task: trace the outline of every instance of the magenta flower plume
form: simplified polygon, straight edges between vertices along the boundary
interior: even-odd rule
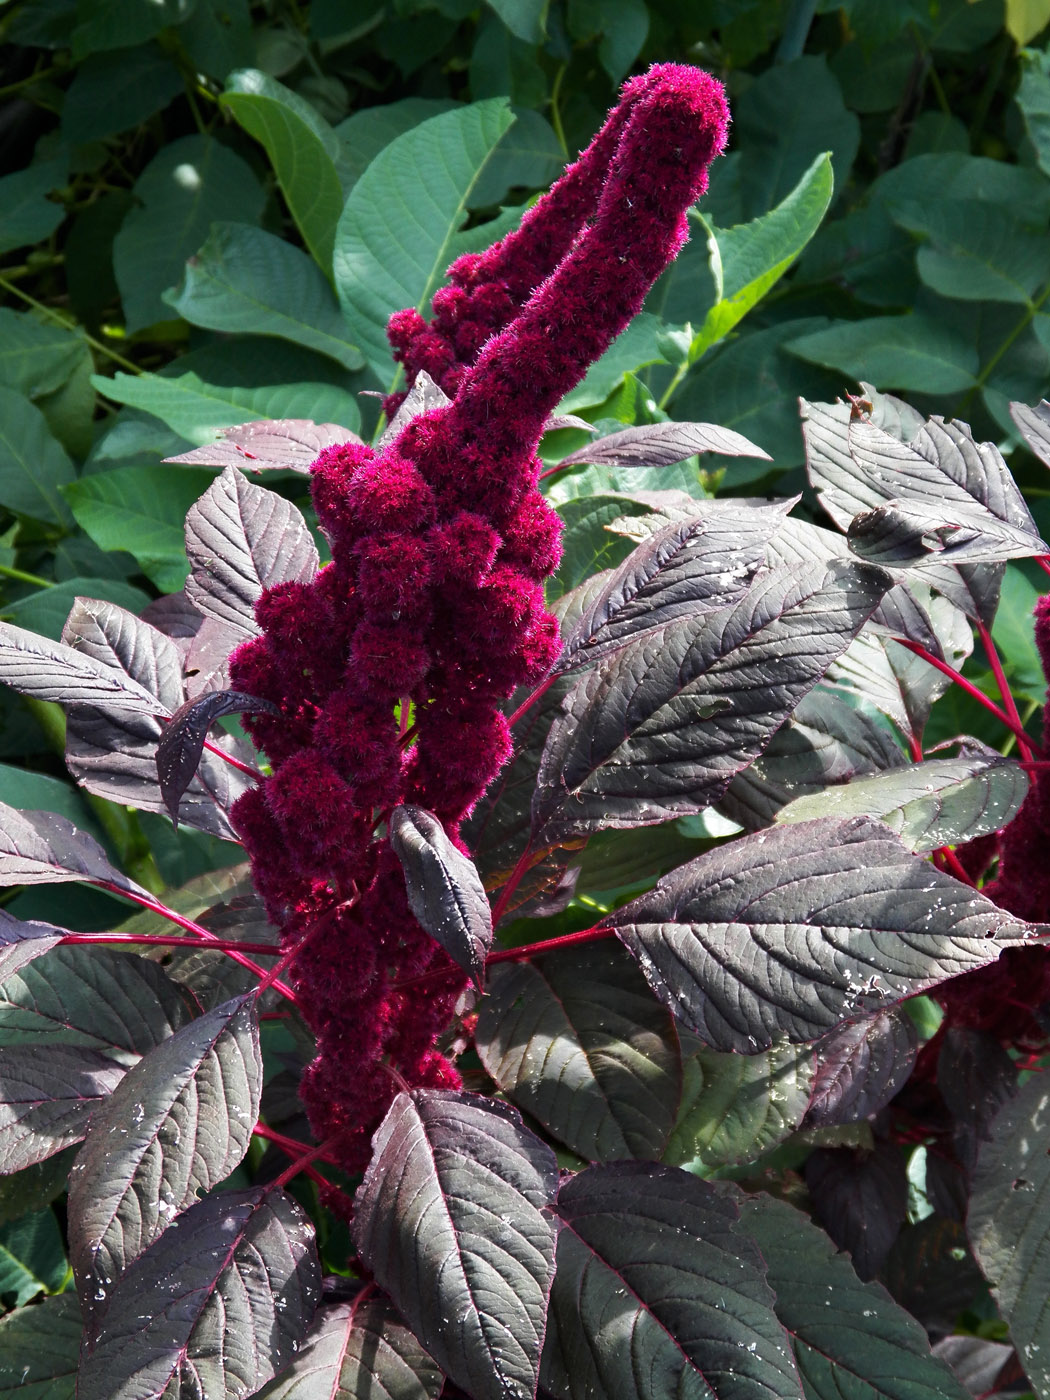
[[[409,801],[435,812],[452,838],[512,752],[503,703],[519,685],[541,680],[559,652],[558,626],[544,607],[543,582],[559,561],[559,521],[539,492],[536,449],[548,415],[635,315],[654,280],[675,256],[686,237],[686,210],[706,186],[707,166],[724,145],[728,117],[720,84],[693,68],[664,64],[626,84],[619,104],[589,148],[513,235],[485,254],[456,262],[429,327],[412,311],[393,317],[390,336],[411,375],[426,367],[454,397],[450,404],[415,418],[381,453],[353,443],[327,449],[312,467],[314,503],[333,558],[311,584],[288,584],[266,591],[255,612],[262,634],[239,649],[230,663],[233,685],[275,702],[278,716],[255,715],[251,734],[269,756],[273,774],[239,800],[233,814],[271,917],[280,925],[293,979],[319,1047],[300,1090],[316,1134],[340,1139],[340,1158],[350,1170],[367,1161],[369,1136],[400,1080],[433,1087],[459,1084],[455,1069],[437,1050],[466,980],[413,919],[400,866],[385,839],[385,820],[396,804]],[[397,988],[419,974],[440,972],[421,993]]]

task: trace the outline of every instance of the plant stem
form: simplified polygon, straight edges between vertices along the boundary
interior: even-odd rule
[[[97,932],[89,933],[73,932],[61,938],[60,943],[74,945],[120,943],[166,947],[192,947],[199,948],[203,946],[200,938],[188,936],[133,934],[118,932]],[[205,945],[213,951],[249,953],[260,955],[275,956],[278,950],[272,945],[221,939],[216,939]]]
[[[42,588],[51,588],[54,582],[10,566],[0,565],[0,576],[7,577],[19,582]]]
[[[532,850],[530,841],[526,846],[514,869],[500,894],[499,899],[492,913],[492,928],[497,927],[514,893],[530,867]]]
[[[894,640],[941,671],[999,720],[1020,742],[1029,743],[1029,738],[1019,723],[1015,723],[1005,712],[958,671],[931,653],[920,644],[905,638],[895,637]]]
[[[526,699],[514,712],[508,719],[508,726],[513,727],[525,712],[548,691],[558,677],[558,672],[552,672]]]
[[[53,64],[32,73],[26,77],[6,85],[0,88],[0,97],[7,97],[49,77],[53,73],[65,70],[65,65]]]
[[[108,347],[80,327],[74,332],[65,319],[60,313],[42,303],[16,286],[4,276],[0,274],[0,286],[57,323],[67,330],[78,335],[99,353],[134,374],[139,375],[144,372],[141,368]]]
[[[1025,731],[1017,706],[1008,682],[996,647],[990,631],[983,621],[978,620],[976,626],[989,663],[996,680],[1005,710],[1016,727],[1015,732],[1022,757],[1028,760],[1034,759],[1034,750],[1028,741],[1020,737]]]
[[[249,764],[245,763],[234,756],[226,752],[219,746],[206,739],[203,746],[206,750],[219,757],[233,767],[259,781],[264,776],[260,770]]]
[[[287,1136],[259,1121],[254,1127],[253,1133],[277,1146],[295,1158],[301,1158],[310,1152],[333,1165],[338,1165],[338,1161],[330,1155],[320,1155],[327,1153],[328,1143],[315,1147]]]
[[[973,887],[974,883],[954,851],[948,847],[941,847],[938,852],[947,872],[968,886]]]
[[[552,86],[551,95],[549,99],[551,122],[553,128],[564,158],[568,161],[570,154],[566,139],[559,106],[560,92],[563,80],[567,70],[568,64],[563,62],[557,70]]]
[[[486,965],[510,961],[529,960],[563,948],[602,940],[614,936],[615,929],[599,925],[590,929],[535,943],[498,951],[489,955],[486,961]]]

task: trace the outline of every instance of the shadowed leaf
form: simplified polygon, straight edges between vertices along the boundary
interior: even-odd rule
[[[160,790],[174,825],[178,825],[180,800],[195,776],[204,750],[204,745],[210,725],[224,715],[236,713],[278,713],[277,707],[269,701],[232,690],[209,690],[183,703],[172,715],[157,746],[156,761]]]
[[[20,811],[0,803],[0,884],[38,884],[81,880],[117,890],[132,891],[146,895],[146,891],[111,864],[99,843],[59,814],[48,811]]]
[[[847,530],[848,545],[853,553],[869,562],[889,568],[899,568],[931,561],[953,564],[996,561],[1045,554],[1048,546],[1036,535],[1000,521],[989,511],[977,508],[976,503],[962,507],[957,503],[941,507],[908,501],[892,501],[854,517]]]
[[[125,1069],[99,1052],[72,1045],[55,1045],[44,1051],[37,1047],[21,1046],[0,1048],[0,1174],[8,1175],[45,1159],[84,1137],[92,1112],[119,1083]]]
[[[39,956],[57,945],[67,931],[50,924],[34,921],[23,921],[15,918],[4,910],[0,910],[0,980],[6,979]]]
[[[81,1337],[81,1323],[75,1295],[68,1293],[48,1298],[30,1308],[18,1309],[0,1320],[0,1397],[21,1400],[73,1400]]]
[[[914,1024],[902,1010],[891,1010],[841,1025],[815,1047],[816,1073],[804,1126],[810,1128],[857,1122],[870,1118],[888,1103],[907,1080],[915,1061],[918,1042]]]

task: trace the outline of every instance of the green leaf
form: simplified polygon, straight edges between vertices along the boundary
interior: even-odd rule
[[[723,339],[784,273],[813,236],[830,203],[833,190],[833,176],[829,152],[817,157],[793,191],[771,212],[744,225],[723,231],[712,228],[709,233],[716,246],[711,255],[721,263],[721,299],[711,308],[690,347],[690,360],[697,360],[710,346]]]
[[[73,464],[63,448],[51,434],[42,412],[22,394],[0,386],[0,505],[13,512],[63,526],[71,524],[70,510],[59,492],[60,487],[75,480]]]
[[[24,768],[0,763],[0,788],[8,806],[18,809],[52,811],[64,816],[76,826],[101,840],[101,833],[96,824],[96,820],[81,795],[68,782]]]
[[[81,1325],[77,1300],[74,1294],[63,1294],[30,1308],[18,1309],[0,1320],[0,1400],[74,1400],[75,1383],[80,1351]]]
[[[485,1068],[518,1105],[586,1161],[660,1157],[673,1123],[681,1086],[679,1058],[673,1025],[666,1011],[656,1002],[638,970],[612,941],[564,951],[531,961],[493,966],[474,1041]]]
[[[0,1228],[0,1295],[13,1296],[15,1306],[20,1307],[43,1292],[55,1293],[61,1290],[69,1272],[61,1233],[55,1213],[49,1208],[25,1216]]]
[[[58,227],[65,215],[64,207],[45,198],[48,194],[66,182],[68,166],[65,158],[35,163],[26,169],[0,178],[0,254],[43,241]]]
[[[828,68],[824,56],[807,55],[788,63],[774,64],[744,90],[734,108],[734,139],[741,152],[740,185],[745,218],[763,214],[788,196],[819,153],[831,147],[836,187],[841,190],[859,146],[860,126],[857,116],[846,108],[838,82]]]
[[[113,1289],[97,1344],[81,1365],[77,1393],[80,1400],[131,1400],[136,1397],[188,1394],[229,1397],[253,1394],[294,1356],[310,1325],[320,1292],[320,1275],[310,1219],[290,1196],[270,1186],[249,1192],[219,1192],[195,1204],[173,1221],[146,1252],[139,1256]]]
[[[1050,174],[1050,61],[1045,53],[1029,50],[1020,55],[1021,67],[1021,81],[1016,96],[1016,101],[1023,117],[1028,134],[1034,148],[1039,167],[1046,174]],[[1049,11],[1036,28],[1041,29],[1050,17],[1050,7],[1042,0],[1034,0],[1038,9]]]
[[[564,1182],[556,1210],[564,1225],[558,1237],[557,1267],[551,1299],[541,1383],[561,1400],[706,1400],[714,1396],[735,1400],[801,1400],[802,1391],[784,1333],[773,1312],[774,1300],[760,1252],[739,1225],[737,1204],[687,1172],[649,1163],[619,1163],[587,1169]]]
[[[322,1307],[294,1362],[259,1393],[257,1400],[347,1400],[373,1395],[376,1400],[438,1400],[445,1378],[387,1299],[375,1291],[353,1303]]]
[[[65,494],[76,520],[102,550],[130,549],[145,574],[164,592],[177,592],[188,574],[183,525],[186,512],[213,480],[212,472],[194,469],[173,470],[159,466],[150,468],[130,467],[88,475],[68,487]]]
[[[93,54],[77,69],[62,107],[62,133],[65,140],[79,144],[101,139],[135,127],[165,107],[183,88],[183,79],[177,68],[157,44],[149,43],[134,48]]]
[[[973,1177],[967,1231],[977,1259],[992,1289],[1026,1373],[1040,1400],[1050,1396],[1050,1318],[1047,1307],[1050,1282],[1048,1243],[1050,1225],[1044,1203],[1050,1180],[1050,1133],[1047,1126],[1050,1092],[1041,1074],[1033,1075],[994,1118],[991,1140],[981,1144]]]
[[[455,109],[459,104],[448,98],[407,97],[395,102],[370,107],[354,112],[333,129],[341,144],[340,167],[345,184],[350,185],[360,177],[380,151],[397,137],[432,117]]]
[[[250,388],[210,384],[192,371],[172,376],[145,374],[137,376],[119,373],[111,378],[95,376],[92,382],[105,397],[152,413],[182,437],[199,445],[214,439],[218,428],[266,418],[310,418],[318,422],[337,422],[354,432],[360,425],[360,415],[354,395],[334,385],[314,382],[273,384]]]
[[[0,306],[0,384],[34,399],[58,389],[69,377],[87,352],[90,357],[86,342],[78,332],[52,322],[39,320],[32,315]]]
[[[348,340],[347,328],[329,283],[313,260],[282,238],[244,224],[215,223],[205,244],[187,263],[182,283],[163,299],[191,324],[226,332],[247,332],[284,338],[329,356],[351,371],[362,368],[363,358]]]
[[[561,173],[565,163],[565,158],[555,132],[548,121],[531,107],[513,107],[514,123],[497,144],[471,196],[472,207],[481,208],[502,204],[511,188],[522,187],[530,189],[545,188]]]
[[[595,494],[569,500],[557,509],[563,521],[563,553],[556,579],[550,586],[549,597],[555,597],[576,587],[598,572],[621,564],[634,550],[636,542],[608,530],[609,524],[626,516],[648,515],[649,507],[621,496]]]
[[[956,331],[922,311],[903,315],[885,316],[836,323],[827,329],[790,340],[785,348],[803,359],[838,370],[858,381],[867,380],[882,389],[903,389],[914,393],[949,394],[973,388],[979,365],[976,345],[962,338]]]
[[[546,17],[549,0],[485,0],[514,36],[525,43],[536,45],[543,43],[546,37]]]
[[[768,1280],[776,1295],[774,1310],[789,1335],[807,1400],[842,1400],[846,1396],[877,1400],[967,1400],[969,1393],[944,1362],[933,1357],[925,1330],[877,1283],[860,1281],[847,1255],[840,1252],[820,1229],[787,1203],[765,1195],[739,1196],[740,1228],[753,1238],[766,1262]]]
[[[141,207],[129,213],[113,243],[114,269],[130,333],[172,317],[161,293],[180,280],[186,260],[195,254],[207,236],[211,223],[224,220],[253,221],[261,215],[265,193],[248,164],[218,141],[193,134],[165,145],[137,179],[133,192]]]
[[[335,232],[343,204],[343,190],[338,170],[341,148],[334,132],[311,105],[282,84],[257,69],[246,68],[230,73],[220,102],[252,137],[264,146],[289,209],[314,259],[326,275],[330,273]],[[233,214],[212,216],[237,218]]]
[[[70,1177],[69,1232],[70,1252],[86,1324],[93,1337],[108,1294],[130,1265],[170,1223],[171,1217],[220,1184],[245,1157],[258,1116],[262,1083],[262,1065],[254,996],[229,1002],[184,1025],[140,1060],[96,1111]]]
[[[981,200],[925,201],[891,205],[891,216],[899,226],[929,241],[918,251],[917,266],[922,281],[941,296],[970,301],[1000,301],[1031,307],[1033,298],[1050,278],[1050,252],[1043,232],[1028,228],[1000,208]]]
[[[135,587],[117,579],[75,577],[28,595],[5,607],[5,614],[16,625],[55,640],[59,640],[70,610],[77,596],[107,599],[137,614],[151,602],[150,595]]]
[[[83,19],[72,32],[73,57],[78,61],[95,52],[116,49],[125,50],[152,38],[166,27],[180,24],[192,10],[195,0],[113,0],[95,0],[91,5],[77,8]]]
[[[391,313],[412,305],[424,313],[447,268],[461,250],[456,235],[466,220],[469,203],[488,160],[513,119],[505,99],[492,99],[440,115],[401,135],[383,149],[351,191],[339,221],[333,258],[336,288],[354,338],[384,385],[394,380],[385,326]]]
[[[822,817],[873,816],[888,825],[910,851],[925,852],[979,837],[1004,828],[1018,812],[1029,787],[1024,770],[1012,761],[978,757],[930,760],[830,788],[823,793],[798,797],[777,813],[776,822],[786,824]]]
[[[662,1160],[702,1175],[722,1166],[753,1161],[785,1139],[801,1122],[807,1111],[816,1068],[810,1055],[790,1046],[780,1046],[756,1055],[725,1054],[707,1050],[683,1032],[683,1090],[677,1119]]]

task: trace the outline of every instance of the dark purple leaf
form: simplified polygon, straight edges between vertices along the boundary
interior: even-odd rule
[[[682,1054],[682,1091],[678,1115],[662,1160],[705,1176],[717,1168],[754,1161],[785,1140],[801,1124],[807,1109],[814,1071],[812,1054],[786,1044],[751,1056],[709,1050],[679,1025]]]
[[[183,589],[176,593],[162,596],[154,600],[141,611],[140,618],[178,643],[187,643],[197,634],[204,620],[202,615],[189,601]]]
[[[982,754],[951,759],[932,759],[900,767],[795,799],[776,814],[776,822],[785,824],[826,816],[869,815],[887,824],[910,851],[926,852],[995,832],[1006,826],[1020,808],[1029,786],[1024,768],[994,751],[990,757]]]
[[[815,1047],[817,1068],[809,1108],[803,1123],[808,1129],[862,1121],[871,1118],[891,1100],[910,1075],[916,1057],[918,1041],[913,1023],[903,1011],[895,1009],[841,1025]]]
[[[75,705],[68,717],[66,759],[72,774],[91,792],[144,810],[163,812],[166,808],[157,778],[156,747],[165,730],[160,716],[171,716],[183,703],[182,659],[175,642],[127,611],[107,602],[77,599],[62,636],[79,650],[155,695],[152,715],[120,714],[105,706]],[[249,780],[216,755],[206,754],[180,805],[180,822],[228,839],[235,835],[225,813],[247,786]],[[228,750],[234,747],[234,741],[225,736],[218,744]]]
[[[1050,466],[1050,403],[1043,398],[1034,408],[1019,402],[1010,402],[1010,413],[1030,450],[1046,465]]]
[[[549,1208],[557,1188],[557,1166],[553,1151],[527,1130],[514,1110],[497,1102],[461,1092],[421,1090],[397,1096],[373,1142],[373,1157],[356,1198],[354,1238],[363,1259],[438,1365],[477,1400],[503,1400],[534,1395],[554,1264],[555,1222]]]
[[[845,1149],[818,1149],[806,1160],[805,1175],[816,1218],[838,1246],[851,1254],[854,1267],[861,1280],[870,1280],[880,1270],[905,1220],[907,1207],[908,1187],[905,1156],[899,1146],[880,1142],[873,1151]]]
[[[545,1387],[562,1400],[669,1400],[673,1397],[712,1397],[716,1400],[801,1400],[802,1392],[786,1334],[774,1315],[774,1295],[766,1280],[763,1258],[740,1224],[738,1206],[714,1186],[683,1171],[647,1163],[620,1163],[587,1169],[563,1183],[556,1208],[562,1221],[542,1380]]]
[[[943,1338],[933,1346],[933,1355],[949,1366],[958,1380],[973,1397],[991,1396],[998,1388],[1013,1360],[1015,1353],[1011,1345],[971,1335],[957,1335]]]
[[[485,1068],[514,1101],[581,1157],[593,1161],[660,1157],[675,1121],[681,1087],[681,1065],[671,1016],[653,997],[642,975],[613,939],[527,961],[493,966],[475,1035],[475,1044]]]
[[[928,1330],[941,1333],[951,1330],[960,1312],[971,1306],[982,1288],[981,1274],[968,1247],[964,1229],[958,1222],[929,1215],[916,1224],[906,1225],[900,1232],[882,1272],[883,1281],[896,1300]]]
[[[723,455],[754,457],[772,461],[768,454],[741,434],[713,424],[689,422],[664,422],[630,427],[594,441],[563,458],[558,465],[563,467],[585,463],[595,465],[621,467],[660,467],[680,462],[698,453],[714,452]]]
[[[147,716],[163,713],[156,696],[133,678],[62,642],[57,642],[0,621],[0,682],[32,698],[67,705],[88,704],[130,715]]]
[[[488,899],[474,863],[451,842],[436,816],[422,808],[406,804],[395,807],[389,822],[389,844],[403,867],[409,904],[420,925],[481,988],[486,959],[493,937],[491,912]]]
[[[373,1396],[373,1400],[436,1400],[442,1393],[444,1376],[387,1299],[373,1288],[364,1290],[360,1301],[321,1307],[306,1340],[292,1364],[259,1393],[258,1400],[346,1400]]]
[[[237,1397],[251,1395],[292,1357],[309,1329],[320,1293],[320,1275],[310,1220],[294,1200],[282,1191],[263,1188],[244,1192],[220,1192],[193,1205],[178,1217],[128,1269],[112,1292],[95,1347],[82,1362],[78,1382],[78,1400],[130,1400],[166,1394]]]
[[[928,502],[892,501],[854,517],[847,530],[848,545],[853,553],[869,562],[889,568],[899,568],[934,560],[953,564],[997,561],[1046,554],[1048,548],[1038,535],[998,520],[991,512],[972,503],[963,507],[957,502],[939,507]]]
[[[765,547],[792,503],[750,509],[733,503],[711,502],[707,507],[697,503],[692,518],[671,522],[648,537],[620,566],[602,575],[602,585],[566,639],[558,668],[564,672],[597,660],[673,620],[723,608],[737,602],[747,592],[765,559]]]
[[[953,1139],[956,1157],[969,1171],[975,1166],[981,1145],[991,1139],[993,1122],[1004,1104],[1018,1091],[1018,1070],[1014,1060],[996,1037],[979,1031],[950,1026],[945,1032],[937,1063],[937,1086],[955,1121]]]
[[[448,404],[451,400],[425,370],[420,370],[392,420],[387,425],[376,446],[378,450],[382,450],[391,444],[410,421],[421,414]]]
[[[255,471],[268,469],[289,470],[307,474],[311,465],[325,448],[345,442],[361,443],[361,438],[355,433],[335,423],[319,423],[306,419],[279,419],[255,421],[218,429],[221,436],[217,441],[164,460],[173,463],[246,468]]]
[[[755,830],[769,825],[785,804],[806,794],[817,795],[861,776],[901,766],[908,760],[883,724],[851,707],[822,686],[807,694],[755,763],[736,776],[717,806],[720,812],[747,829]]]
[[[186,648],[184,659],[187,694],[196,695],[205,691],[229,688],[228,662],[233,652],[245,639],[244,631],[212,617],[204,618],[201,626]]]
[[[835,564],[802,571],[773,571],[758,580],[740,602],[718,613],[673,621],[623,648],[577,682],[551,727],[541,762],[533,808],[533,829],[541,844],[550,845],[599,829],[653,824],[703,809],[719,799],[734,776],[758,756],[787,717],[857,633],[888,586],[888,577],[863,565]]]
[[[165,963],[169,975],[189,991],[203,1007],[210,1009],[253,989],[258,981],[256,974],[236,963],[226,955],[203,944],[198,948],[183,947],[172,951]],[[240,942],[274,945],[274,955],[278,954],[279,931],[267,920],[261,897],[253,891],[194,914],[196,921],[220,938]],[[263,954],[253,953],[252,958],[268,968],[271,961]],[[263,994],[264,1010],[268,1000],[278,994],[270,992]]]
[[[109,1053],[125,1062],[145,1054],[191,1019],[197,1009],[191,997],[156,963],[132,954],[95,946],[64,945],[50,950],[0,983],[0,1046],[46,1046],[61,1044],[86,1047]]]
[[[0,981],[5,980],[39,956],[57,945],[68,931],[47,923],[20,920],[0,909]]]
[[[553,414],[547,420],[544,426],[544,434],[561,429],[575,429],[592,433],[596,431],[595,426],[578,415],[570,414]]]
[[[785,1036],[793,1043],[810,1043],[845,1020],[889,1006],[952,977],[995,960],[1003,948],[1023,942],[1033,931],[982,896],[906,850],[887,828],[867,817],[839,820],[825,819],[759,832],[709,852],[661,879],[655,889],[603,918],[638,959],[653,990],[689,1028],[715,1049],[753,1054]]]
[[[75,827],[70,821],[56,813],[47,811],[20,811],[0,803],[0,884],[7,885],[83,881],[121,890],[148,893],[110,863],[103,849],[93,837]]]
[[[156,762],[160,791],[174,826],[178,826],[180,801],[195,776],[201,760],[209,728],[221,716],[237,713],[278,713],[276,706],[270,701],[232,690],[208,691],[186,701],[172,714],[157,745]]]
[[[125,1069],[101,1053],[78,1046],[56,1045],[43,1050],[36,1046],[0,1047],[0,1174],[8,1175],[47,1158],[84,1137],[92,1111],[118,1085]]]
[[[848,1260],[816,1226],[787,1203],[761,1194],[740,1199],[741,1226],[756,1242],[768,1267],[768,1280],[776,1295],[775,1313],[789,1334],[808,1400],[841,1400],[847,1396],[864,1396],[871,1400],[968,1400],[964,1390],[931,1351],[924,1329],[895,1303],[880,1284],[862,1282]]]
[[[318,569],[318,553],[302,515],[293,504],[271,490],[248,482],[240,471],[228,466],[189,511],[186,518],[186,548],[192,570],[184,588],[191,603],[203,614],[240,629],[247,636],[258,634],[253,606],[265,588],[287,581],[310,581]]]
[[[262,1083],[262,1062],[254,997],[227,1003],[184,1026],[139,1061],[96,1114],[70,1176],[69,1250],[89,1339],[94,1338],[105,1301],[129,1266],[169,1224],[172,1217],[223,1181],[244,1158],[258,1117]]]

